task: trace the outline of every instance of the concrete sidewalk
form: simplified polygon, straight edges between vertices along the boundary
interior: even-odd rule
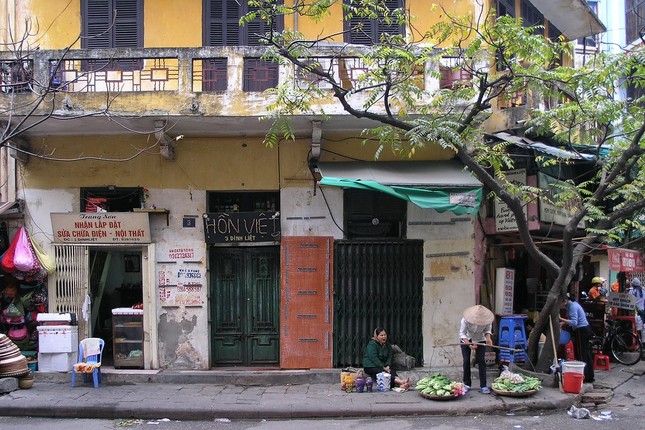
[[[226,370],[195,372],[141,371],[125,371],[106,368],[104,372],[104,383],[98,388],[93,388],[91,382],[83,383],[81,377],[74,388],[70,387],[71,375],[65,373],[47,374],[36,372],[34,385],[31,389],[19,390],[0,396],[0,416],[24,416],[123,419],[127,418],[188,420],[239,419],[275,419],[333,417],[365,417],[388,416],[490,414],[511,412],[564,409],[580,400],[578,395],[562,393],[556,388],[546,387],[533,396],[522,398],[486,395],[474,389],[461,398],[445,401],[426,400],[413,390],[402,393],[395,392],[345,393],[340,390],[339,369],[329,369],[302,371],[250,370]],[[628,369],[614,364],[610,372],[598,371],[595,386],[609,388],[622,384],[635,373],[642,374],[645,366],[643,361]],[[419,368],[409,374],[413,381],[438,371]]]

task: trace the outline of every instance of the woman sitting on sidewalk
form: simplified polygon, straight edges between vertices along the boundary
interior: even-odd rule
[[[372,339],[368,342],[364,356],[363,363],[365,374],[369,375],[375,382],[377,373],[385,372],[391,375],[390,384],[390,388],[394,388],[397,385],[406,390],[410,387],[409,378],[403,380],[397,376],[396,372],[392,365],[393,359],[393,351],[391,345],[387,343],[388,335],[384,328],[376,328]]]

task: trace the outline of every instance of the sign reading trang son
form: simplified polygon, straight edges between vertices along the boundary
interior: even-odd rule
[[[126,243],[150,243],[150,230],[148,213],[116,212],[82,212],[80,213],[51,213],[51,218],[54,237],[54,241],[58,243],[99,243],[103,244]]]

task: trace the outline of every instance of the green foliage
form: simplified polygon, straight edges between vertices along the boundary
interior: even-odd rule
[[[268,116],[275,122],[265,142],[273,146],[282,138],[291,139],[295,137],[288,121],[295,115],[326,115],[326,111],[341,108],[351,116],[373,119],[379,126],[364,132],[364,139],[379,141],[375,159],[387,149],[402,158],[413,157],[420,149],[433,145],[449,150],[476,170],[478,178],[504,202],[517,208],[516,214],[529,202],[539,198],[571,211],[578,221],[584,220],[590,241],[612,240],[645,230],[640,218],[631,216],[645,207],[645,168],[642,157],[645,147],[642,137],[645,121],[645,100],[622,100],[617,97],[618,85],[645,88],[645,48],[637,47],[630,52],[612,56],[600,54],[579,69],[563,66],[562,58],[573,55],[572,44],[559,40],[551,41],[538,34],[539,27],[526,27],[511,17],[454,17],[443,11],[444,19],[421,34],[404,9],[389,10],[381,0],[356,0],[342,3],[345,19],[360,18],[377,19],[387,24],[408,25],[408,35],[384,34],[370,47],[325,43],[330,35],[320,35],[318,40],[305,40],[302,34],[291,31],[267,35],[267,56],[295,66],[294,71],[270,95],[273,101]],[[552,140],[568,153],[584,152],[588,169],[570,182],[544,190],[509,181],[505,172],[518,168],[508,142],[492,143],[485,139],[485,131],[496,99],[514,100],[520,96],[527,110],[525,134]],[[314,0],[287,7],[274,0],[262,1],[253,1],[257,9],[242,21],[260,17],[267,21],[292,14],[318,19],[329,17],[329,10],[340,0]],[[553,171],[576,168],[582,159],[541,153],[528,163],[531,168]],[[462,79],[443,89],[426,85],[428,80],[436,80],[447,70],[461,73]],[[351,81],[346,70],[349,57],[360,71]]]

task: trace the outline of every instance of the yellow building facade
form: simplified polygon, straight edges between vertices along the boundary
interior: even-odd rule
[[[279,82],[294,71],[284,65],[274,70],[261,63],[262,46],[235,44],[207,45],[206,16],[231,1],[8,0],[0,11],[2,42],[24,38],[24,44],[1,51],[1,61],[10,71],[3,78],[6,121],[24,121],[25,131],[2,149],[3,202],[20,201],[22,216],[4,217],[10,234],[23,225],[58,265],[45,281],[49,297],[49,312],[71,312],[79,315],[79,337],[97,336],[107,340],[106,354],[115,367],[189,369],[259,366],[282,368],[337,367],[362,363],[362,348],[375,326],[387,326],[395,342],[425,366],[454,365],[460,354],[436,346],[456,339],[461,308],[477,301],[483,274],[478,258],[476,214],[427,209],[374,192],[319,186],[320,175],[349,168],[380,178],[405,171],[430,188],[441,185],[470,191],[481,186],[452,161],[453,153],[430,144],[409,161],[401,161],[398,155],[385,149],[375,163],[379,142],[363,142],[362,130],[375,125],[349,116],[331,99],[320,101],[330,118],[303,115],[292,117],[296,139],[268,147],[263,140],[272,122],[265,119],[272,96],[256,89],[269,77]],[[320,23],[300,18],[281,23],[312,38],[344,30],[340,1]],[[422,0],[405,1],[419,32],[441,18],[441,11]],[[143,305],[140,331],[118,332],[113,311]],[[94,45],[114,24],[130,14],[134,17],[128,31],[105,46]],[[481,7],[476,1],[437,2],[457,14],[477,14]],[[491,124],[500,130],[522,112],[509,110]],[[28,85],[10,70],[29,61]],[[47,87],[58,90],[39,104],[38,89]],[[126,11],[107,21],[96,11],[110,13],[117,6]],[[388,306],[371,303],[380,291]],[[438,80],[427,78],[424,85],[438,87]]]

